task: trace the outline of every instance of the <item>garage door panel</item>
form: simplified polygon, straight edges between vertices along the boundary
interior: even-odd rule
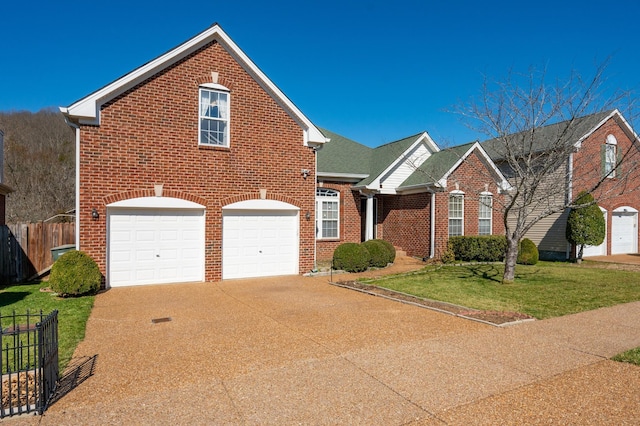
[[[116,209],[108,212],[109,219],[108,260],[109,265],[108,278],[110,286],[135,285],[175,282],[202,281],[204,277],[204,211],[145,209]]]
[[[267,276],[296,274],[298,270],[298,211],[259,211],[225,212],[223,216],[223,279]]]

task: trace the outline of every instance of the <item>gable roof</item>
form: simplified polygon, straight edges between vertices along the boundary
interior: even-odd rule
[[[430,157],[407,178],[399,187],[400,192],[426,186],[440,187],[442,188],[446,187],[448,177],[459,167],[461,163],[475,151],[478,151],[482,162],[486,165],[487,169],[494,174],[498,186],[503,190],[511,188],[505,177],[478,142],[474,142],[449,148],[435,153]]]
[[[439,148],[435,145],[426,132],[422,132],[417,134],[392,142],[383,145],[373,149],[369,176],[358,183],[355,187],[362,188],[374,182],[384,174],[388,170],[404,159],[407,152],[419,142],[423,140],[429,144],[434,151],[439,151]]]
[[[609,110],[580,117],[575,119],[570,129],[567,130],[568,120],[553,124],[536,128],[532,140],[530,131],[523,131],[508,135],[507,137],[532,143],[533,152],[542,152],[552,147],[552,144],[557,143],[559,137],[566,138],[567,142],[577,144],[583,140],[584,138],[617,112],[617,110]],[[482,146],[494,161],[504,159],[504,153],[502,148],[504,144],[503,140],[499,138],[495,138],[482,142]],[[523,146],[521,154],[524,154],[529,150]],[[569,134],[560,136],[569,130]]]
[[[330,142],[322,146],[317,155],[317,162],[318,176],[325,177],[350,178],[358,180],[362,179],[368,176],[370,172],[370,166],[373,149],[340,135],[325,129],[321,129],[324,135],[330,139]]]
[[[147,79],[181,60],[202,47],[214,41],[220,43],[234,58],[272,97],[302,127],[304,134],[304,143],[314,145],[326,143],[326,138],[322,133],[251,60],[229,37],[217,23],[204,31],[156,58],[146,63],[67,107],[60,107],[61,113],[78,123],[100,125],[100,107],[105,103],[113,99]]]

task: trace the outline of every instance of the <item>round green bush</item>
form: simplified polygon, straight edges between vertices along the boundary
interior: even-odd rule
[[[526,265],[534,265],[538,262],[539,258],[539,253],[537,248],[535,244],[530,239],[526,238],[520,242],[517,260],[517,264]]]
[[[440,259],[443,264],[447,264],[454,263],[456,259],[455,254],[452,248],[448,247],[442,254]]]
[[[387,262],[388,263],[393,263],[395,260],[396,254],[396,250],[394,246],[389,242],[385,240],[381,239],[377,239],[373,241],[377,241],[383,244],[386,248],[388,253]]]
[[[102,279],[102,275],[96,262],[89,256],[83,252],[79,251],[69,251],[61,256],[52,266],[49,282],[51,289],[55,292],[63,296],[78,296],[97,292],[100,288]]]
[[[370,261],[370,256],[368,250],[363,245],[355,243],[343,243],[336,248],[333,255],[333,268],[350,272],[360,272],[365,270],[368,268]]]
[[[373,267],[386,267],[389,262],[390,255],[387,246],[382,243],[381,240],[369,240],[362,243],[369,253],[369,265]]]

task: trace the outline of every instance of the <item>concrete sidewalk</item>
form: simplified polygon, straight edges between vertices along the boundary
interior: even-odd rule
[[[607,357],[640,345],[640,302],[505,328],[498,328],[328,285],[327,278],[282,277],[262,279],[113,289],[98,296],[87,327],[87,336],[75,353],[76,358],[96,356],[95,373],[48,409],[44,416],[10,419],[9,424],[244,424],[248,425],[319,424],[405,425],[484,424],[640,424],[640,367],[608,361]],[[165,317],[172,321],[153,324],[152,319]]]

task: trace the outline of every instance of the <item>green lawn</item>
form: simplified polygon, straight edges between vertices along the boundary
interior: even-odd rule
[[[14,310],[18,314],[25,314],[28,308],[31,312],[38,312],[42,310],[46,315],[58,308],[59,362],[62,371],[69,362],[78,343],[85,337],[85,326],[94,302],[95,296],[87,296],[75,298],[67,298],[63,299],[55,296],[51,293],[40,292],[40,287],[46,287],[46,283],[35,283],[33,284],[17,285],[0,288],[0,312],[3,316],[12,314]],[[2,326],[9,326],[3,321]]]
[[[614,361],[625,362],[633,364],[640,366],[640,347],[625,352],[616,356],[612,358]]]
[[[429,266],[415,273],[393,276],[375,280],[361,280],[363,282],[426,298],[443,301],[483,310],[514,311],[528,314],[536,318],[541,319],[565,315],[628,302],[640,300],[640,272],[635,272],[596,268],[573,264],[557,262],[541,262],[533,266],[518,265],[516,269],[516,279],[514,284],[502,284],[503,264],[479,264],[460,266]]]

